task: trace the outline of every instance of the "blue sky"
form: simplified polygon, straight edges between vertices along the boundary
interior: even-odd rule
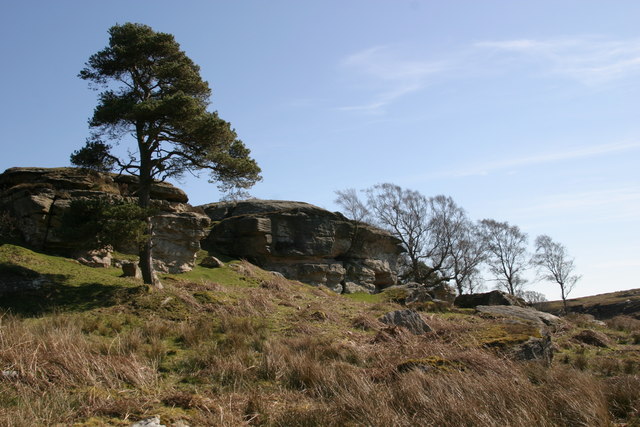
[[[532,239],[543,233],[566,245],[583,277],[572,295],[577,296],[640,287],[640,45],[640,1],[410,1],[406,0],[240,1],[70,1],[22,1],[4,2],[0,19],[0,82],[1,170],[14,166],[68,166],[70,153],[81,146],[88,133],[87,122],[97,97],[76,75],[90,55],[107,45],[107,29],[115,23],[140,22],[173,34],[213,87],[212,108],[232,123],[263,169],[264,180],[251,191],[258,198],[306,201],[335,211],[334,190],[392,182],[428,195],[450,194],[474,219],[491,218],[520,226]],[[218,200],[219,195],[204,175],[177,183],[187,191],[194,205]],[[558,299],[559,293],[553,284],[532,283],[530,287]]]

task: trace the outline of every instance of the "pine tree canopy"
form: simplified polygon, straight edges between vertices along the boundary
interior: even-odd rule
[[[207,170],[211,173],[211,181],[225,187],[248,188],[260,180],[260,169],[230,124],[219,117],[217,112],[207,111],[211,92],[208,83],[201,78],[198,66],[182,51],[172,35],[155,31],[148,26],[135,23],[111,26],[108,46],[90,57],[78,76],[103,89],[89,125],[94,129],[94,136],[86,141],[88,145],[72,154],[72,162],[80,166],[105,169],[109,164],[140,177],[142,186],[146,180],[163,180],[169,177],[178,177],[185,173]],[[102,142],[103,137],[119,143],[128,134],[138,143],[135,151],[130,150],[128,158],[118,158],[103,148],[111,146]]]

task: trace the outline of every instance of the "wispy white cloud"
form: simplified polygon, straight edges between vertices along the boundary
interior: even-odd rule
[[[449,171],[444,174],[449,177],[464,177],[478,175],[486,175],[493,171],[533,165],[549,163],[616,153],[636,150],[640,149],[640,141],[626,142],[595,145],[567,150],[535,154],[528,156],[508,159],[472,166],[465,168]]]
[[[369,48],[351,55],[342,61],[341,66],[353,72],[357,77],[359,85],[365,86],[372,95],[370,101],[360,104],[339,107],[338,109],[344,111],[359,111],[373,113],[379,113],[386,106],[404,96],[422,90],[430,83],[430,79],[448,69],[448,63],[444,60],[433,61],[422,59],[410,59],[400,54],[402,49],[398,46],[389,46],[385,45]]]
[[[547,72],[568,77],[589,85],[597,85],[640,73],[640,39],[612,40],[599,37],[574,37],[542,40],[522,39],[499,41],[484,41],[473,44],[476,48],[487,49],[511,55],[518,55],[523,59],[539,63],[540,67]]]
[[[357,88],[363,89],[368,100],[337,108],[343,111],[356,111],[370,113],[382,113],[385,107],[407,95],[421,91],[440,79],[471,79],[490,73],[508,74],[517,71],[518,75],[523,75],[523,67],[539,74],[561,76],[577,81],[585,85],[596,86],[640,75],[640,39],[621,39],[615,40],[592,36],[549,39],[520,39],[477,42],[451,50],[445,55],[427,57],[419,51],[413,51],[406,45],[384,45],[371,47],[351,54],[341,61],[340,65],[356,83]]]

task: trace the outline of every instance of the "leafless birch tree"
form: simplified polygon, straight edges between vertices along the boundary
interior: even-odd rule
[[[548,235],[539,235],[535,241],[536,251],[532,258],[532,262],[538,270],[538,274],[542,279],[555,282],[560,286],[564,312],[567,313],[567,297],[581,277],[574,274],[575,270],[574,260],[570,258],[564,245],[553,241]]]

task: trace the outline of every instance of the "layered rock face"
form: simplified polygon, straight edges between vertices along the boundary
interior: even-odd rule
[[[344,287],[357,288],[371,292],[393,285],[397,282],[397,259],[402,250],[399,240],[384,231],[368,225],[354,223],[338,213],[333,213],[307,203],[297,202],[252,200],[252,201],[215,203],[201,206],[214,224],[209,235],[202,243],[205,249],[247,259],[266,269],[277,271],[289,278],[316,285],[324,285],[337,292],[342,292]]]
[[[73,243],[62,238],[60,234],[61,218],[75,199],[97,198],[106,196],[116,199],[131,198],[137,189],[137,178],[133,176],[102,173],[76,168],[10,168],[0,175],[0,211],[8,212],[15,219],[17,228],[25,242],[36,248],[68,254],[78,249]],[[186,204],[188,198],[183,191],[167,183],[155,183],[151,192],[152,203],[160,212],[153,220],[153,254],[156,264],[156,269],[162,272],[178,273],[190,270],[193,266],[196,252],[200,249],[199,240],[206,235],[209,219],[201,211]]]

